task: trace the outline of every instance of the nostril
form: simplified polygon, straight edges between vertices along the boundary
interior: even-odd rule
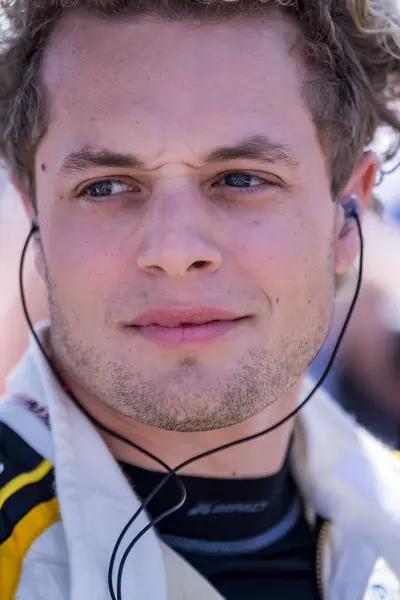
[[[161,267],[157,265],[152,265],[148,267],[148,270],[155,274],[162,274],[164,271],[165,270]]]
[[[191,266],[191,268],[196,269],[203,269],[209,265],[210,264],[206,261],[195,261]]]

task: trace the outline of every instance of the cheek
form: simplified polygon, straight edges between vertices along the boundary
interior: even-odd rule
[[[237,259],[251,289],[258,289],[269,300],[267,311],[273,313],[273,319],[265,318],[265,328],[270,339],[282,340],[283,331],[287,335],[301,339],[316,321],[326,321],[333,301],[334,285],[333,263],[331,257],[330,239],[327,233],[322,234],[320,225],[314,231],[312,227],[305,228],[303,219],[288,216],[288,218],[272,219],[251,228],[237,250]]]
[[[236,237],[241,241],[235,245],[237,260],[250,278],[269,294],[275,292],[279,301],[279,295],[295,289],[304,287],[304,282],[315,269],[317,252],[312,237],[304,228],[300,219],[291,218],[287,219],[281,218],[270,218],[264,221],[254,220],[251,226],[247,230],[245,235]],[[324,255],[320,251],[319,256]]]
[[[61,305],[73,307],[75,312],[78,316],[84,314],[93,315],[103,310],[104,305],[118,286],[118,282],[121,278],[120,274],[126,261],[123,251],[123,247],[118,236],[103,232],[98,229],[85,227],[83,225],[79,227],[67,226],[52,228],[44,248],[48,270],[48,275],[50,282],[55,289],[58,301]]]

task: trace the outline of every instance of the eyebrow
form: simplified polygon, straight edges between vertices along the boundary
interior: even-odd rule
[[[248,159],[277,164],[294,168],[300,164],[294,156],[289,147],[285,144],[274,141],[268,137],[260,135],[256,135],[244,139],[231,146],[220,146],[204,156],[203,162],[207,164],[242,159]],[[96,167],[101,167],[135,169],[146,169],[145,163],[136,156],[132,154],[119,153],[105,149],[98,149],[87,146],[79,150],[71,153],[64,159],[59,171],[60,176],[66,176],[87,171]]]
[[[299,160],[295,159],[294,155],[290,148],[285,144],[274,141],[268,137],[260,135],[256,135],[245,139],[233,146],[225,146],[215,149],[204,158],[206,163],[226,161],[240,159],[250,159],[279,164],[293,168],[299,166]]]
[[[85,147],[80,150],[70,154],[64,159],[59,172],[62,177],[89,170],[95,167],[128,168],[144,168],[144,163],[135,156],[130,154],[119,153],[103,149],[97,149],[89,147]]]

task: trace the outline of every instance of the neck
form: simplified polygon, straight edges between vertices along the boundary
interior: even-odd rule
[[[269,419],[261,420],[259,414],[256,419],[252,419],[233,427],[208,432],[182,433],[162,430],[137,423],[119,423],[118,432],[164,461],[170,468],[174,468],[193,457],[215,448],[254,434],[274,423]],[[290,423],[277,430],[258,439],[238,445],[193,462],[182,470],[182,474],[205,477],[240,478],[261,477],[276,473],[282,467],[294,425]],[[117,460],[136,465],[146,469],[162,470],[154,461],[111,436],[105,434],[103,437],[109,449]]]
[[[174,468],[193,457],[209,450],[257,433],[275,424],[294,409],[298,405],[301,387],[301,382],[297,382],[280,400],[257,415],[237,425],[218,430],[204,432],[186,433],[164,430],[144,424],[119,414],[95,398],[89,396],[75,384],[71,386],[78,399],[90,414],[109,429],[140,446],[166,463],[170,468]],[[259,438],[233,447],[196,461],[181,471],[182,474],[204,477],[237,478],[252,478],[272,475],[280,470],[284,461],[293,429],[293,419],[286,424]],[[111,435],[104,433],[99,427],[98,431],[116,460],[154,471],[163,471],[162,467],[153,460],[134,448]]]

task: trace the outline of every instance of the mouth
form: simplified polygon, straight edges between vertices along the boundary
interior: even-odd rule
[[[228,311],[203,307],[184,309],[171,307],[149,311],[138,316],[129,324],[129,328],[149,341],[162,346],[171,348],[203,345],[212,343],[225,336],[240,325],[249,317],[240,316]]]

